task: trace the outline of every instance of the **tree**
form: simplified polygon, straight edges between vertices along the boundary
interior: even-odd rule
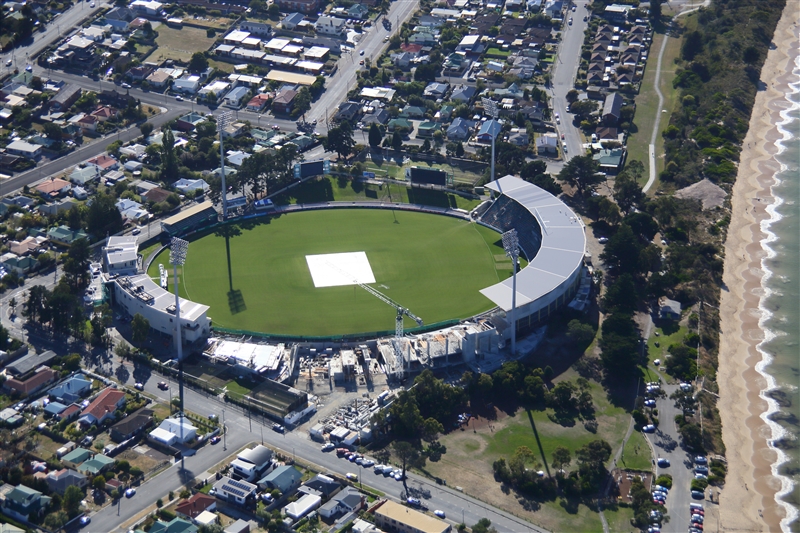
[[[41,323],[46,311],[46,306],[50,292],[44,285],[33,285],[28,291],[28,296],[23,308],[23,316],[34,323]]]
[[[557,446],[552,453],[552,459],[551,464],[556,468],[563,473],[563,469],[569,466],[571,462],[571,456],[570,451],[566,448],[562,446]]]
[[[84,238],[76,240],[71,244],[66,258],[63,263],[64,280],[71,289],[76,292],[88,285],[88,269],[91,253],[88,240]]]
[[[105,489],[106,480],[104,476],[102,474],[100,475],[95,476],[92,482],[92,487],[96,490],[101,490],[101,491]]]
[[[177,156],[175,150],[175,140],[171,128],[167,126],[163,130],[164,134],[162,139],[161,160],[161,179],[171,183],[178,179],[178,173],[179,165]]]
[[[602,335],[599,342],[601,350],[601,359],[607,372],[612,375],[622,376],[629,375],[636,371],[640,355],[639,338],[639,331],[631,313],[619,312],[614,312],[606,317],[601,328]]]
[[[428,442],[432,442],[437,440],[439,434],[444,433],[444,427],[440,422],[433,418],[427,418],[424,422],[422,428],[422,439]]]
[[[99,191],[95,196],[86,214],[86,227],[88,231],[97,237],[118,233],[123,227],[123,221],[120,213],[115,204],[115,197]]]
[[[570,112],[576,115],[579,120],[585,120],[589,118],[591,114],[595,112],[599,108],[596,101],[586,99],[588,100],[577,101],[570,105]]]
[[[328,135],[323,141],[324,148],[328,151],[336,152],[340,159],[347,159],[352,152],[356,144],[353,135],[352,128],[349,123],[345,121],[338,126],[329,130]]]
[[[16,300],[13,296],[9,302],[9,306],[11,311],[11,316],[13,316],[16,314],[16,310],[17,302]]]
[[[625,170],[618,175],[615,180],[613,194],[614,199],[621,210],[626,214],[630,212],[634,206],[640,205],[644,198],[644,194],[641,186],[638,182],[641,176],[639,169],[644,167],[640,162],[635,160],[628,163]]]
[[[379,147],[383,137],[380,127],[376,123],[372,123],[369,129],[369,133],[368,137],[370,146],[375,147]]]
[[[559,179],[571,186],[576,187],[580,196],[584,196],[587,191],[593,190],[596,185],[602,182],[603,178],[598,172],[599,168],[599,164],[594,160],[592,154],[590,153],[583,156],[578,156],[574,157],[564,166],[559,174]]]
[[[147,339],[150,327],[148,320],[140,314],[138,313],[134,315],[131,323],[133,342],[141,346]]]
[[[406,477],[406,471],[408,463],[414,459],[417,453],[412,444],[406,441],[395,441],[392,445],[393,452],[401,462],[402,466],[402,475],[404,488],[407,490]]]
[[[142,124],[141,123],[140,130],[143,137],[149,137],[152,132],[154,128],[153,124],[150,122],[146,122]]]
[[[45,122],[43,125],[43,130],[47,137],[59,143],[63,140],[63,134],[60,126],[52,122]]]
[[[610,444],[601,439],[596,439],[576,450],[576,457],[579,463],[595,469],[603,467],[610,457],[612,450]]]
[[[62,507],[67,514],[71,518],[75,517],[80,511],[81,503],[84,497],[83,491],[75,485],[71,485],[66,488],[62,501]]]
[[[193,54],[191,58],[189,63],[188,68],[190,72],[197,73],[204,72],[208,67],[208,60],[203,52],[198,51]]]
[[[579,96],[579,92],[575,89],[570,89],[566,95],[566,99],[569,104],[572,104],[577,101]]]
[[[280,8],[277,4],[273,2],[269,5],[268,10],[268,15],[270,19],[275,19],[279,18],[281,13]]]
[[[642,247],[638,237],[634,233],[629,225],[623,222],[615,234],[611,236],[606,244],[604,249],[600,256],[601,260],[608,266],[617,270],[617,274],[622,274],[627,273],[635,275],[641,271],[639,258]]]
[[[294,104],[292,112],[292,115],[296,117],[302,115],[309,110],[311,106],[312,96],[311,92],[307,87],[303,87],[298,92],[294,100]]]
[[[398,151],[402,149],[403,143],[402,136],[398,133],[400,132],[395,131],[393,134],[391,141],[392,148]]]
[[[543,189],[552,194],[557,195],[562,192],[561,188],[547,171],[547,166],[545,162],[541,160],[536,160],[524,163],[520,170],[520,177],[524,180],[538,186]]]
[[[491,521],[487,518],[482,518],[476,524],[471,527],[472,533],[497,533],[495,528],[491,526]]]
[[[575,346],[584,348],[589,345],[595,336],[595,332],[591,325],[576,319],[573,319],[568,323],[566,336]]]
[[[456,145],[456,148],[455,153],[456,157],[463,157],[464,155],[465,150],[464,149],[463,142],[459,141],[458,141]]]

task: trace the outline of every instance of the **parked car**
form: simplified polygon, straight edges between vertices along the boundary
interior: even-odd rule
[[[705,495],[703,491],[691,491],[691,498],[700,500],[704,499]]]
[[[283,426],[279,424],[274,424],[272,427],[273,430],[279,433],[284,433],[285,429],[284,426]]]
[[[213,445],[218,443],[221,439],[221,437],[217,435],[218,436],[215,436],[210,439],[210,443]]]
[[[132,87],[129,83],[123,82],[121,85],[121,87],[127,89],[131,89]]]
[[[353,473],[347,473],[346,476],[347,479],[351,481],[357,481],[358,479],[358,478],[357,474]]]
[[[654,433],[656,429],[654,425],[648,424],[649,425],[645,425],[642,429],[643,432],[648,433]]]
[[[128,488],[124,493],[127,498],[129,498],[133,497],[136,493],[136,489],[134,488]]]
[[[442,519],[446,518],[445,512],[441,510],[434,510],[434,515]]]
[[[644,405],[647,407],[655,407],[656,405],[656,401],[653,399],[648,399],[644,401]]]
[[[410,497],[408,498],[407,499],[407,503],[410,505],[415,507],[419,507],[421,504],[420,500],[416,498]]]
[[[696,467],[695,468],[695,473],[701,474],[705,474],[707,475],[709,471],[707,467],[705,466],[698,466]]]
[[[158,388],[162,390],[167,390],[169,387],[168,383],[164,381],[162,381],[158,383]]]
[[[91,519],[88,515],[84,515],[79,519],[80,526],[84,526],[88,525],[91,521]]]
[[[658,466],[664,468],[664,467],[668,467],[670,466],[670,462],[668,459],[664,458],[659,458],[657,462],[658,462]]]
[[[329,442],[322,446],[321,451],[326,452],[328,452],[334,449],[335,447],[335,445],[333,443]]]
[[[145,388],[144,387],[143,383],[139,382],[137,382],[136,384],[135,382],[134,388],[140,391],[141,391]]]
[[[702,456],[698,456],[694,458],[694,462],[699,465],[706,465],[707,463],[707,458]]]

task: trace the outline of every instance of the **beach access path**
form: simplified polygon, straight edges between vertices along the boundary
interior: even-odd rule
[[[769,191],[779,166],[773,157],[778,149],[774,142],[782,136],[777,128],[789,83],[795,81],[792,69],[800,48],[800,4],[788,1],[773,37],[773,44],[761,72],[761,88],[756,97],[748,132],[743,143],[738,174],[732,197],[732,217],[727,236],[721,302],[721,333],[718,378],[721,399],[718,405],[722,422],[722,437],[726,448],[728,467],[727,482],[720,496],[720,531],[788,531],[788,504],[779,504],[774,496],[781,490],[781,480],[772,474],[772,465],[778,454],[768,446],[771,430],[762,416],[769,407],[762,393],[768,382],[755,368],[763,359],[756,346],[765,338],[759,323],[763,273],[761,262],[765,255],[761,242],[765,237],[759,224],[770,217],[767,208],[774,201]]]

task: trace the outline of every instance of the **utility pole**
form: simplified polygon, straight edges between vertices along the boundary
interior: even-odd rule
[[[226,436],[225,415],[225,409],[223,409],[222,412],[222,423],[223,443],[223,450],[227,450],[226,440]]]

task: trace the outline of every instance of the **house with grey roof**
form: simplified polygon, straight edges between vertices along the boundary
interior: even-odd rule
[[[76,374],[51,389],[49,392],[50,397],[67,405],[77,401],[91,391],[92,381],[81,374]]]
[[[366,497],[353,487],[347,486],[335,496],[319,508],[319,514],[326,518],[331,518],[339,514],[343,514],[358,511],[365,505]]]
[[[465,103],[469,103],[474,97],[477,92],[476,88],[468,85],[462,85],[455,88],[451,96],[451,100]]]
[[[612,93],[607,95],[604,104],[602,114],[602,119],[605,124],[611,126],[615,126],[618,122],[621,116],[621,111],[624,101],[623,97],[618,93]]]
[[[46,482],[51,491],[63,495],[68,487],[74,485],[83,488],[88,484],[88,479],[86,475],[71,469],[65,468],[63,469],[49,472],[45,479]]]
[[[264,490],[278,490],[283,494],[287,494],[299,486],[302,478],[302,473],[293,466],[289,465],[285,465],[276,468],[257,483]]]
[[[448,140],[457,140],[462,141],[468,139],[475,125],[474,121],[469,120],[458,117],[450,124],[446,132]]]

